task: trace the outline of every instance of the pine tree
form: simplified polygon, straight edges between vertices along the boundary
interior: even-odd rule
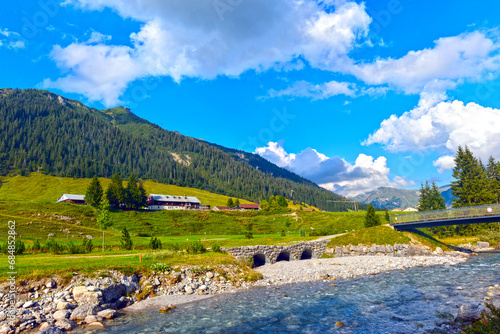
[[[106,191],[106,197],[111,207],[119,207],[120,204],[124,202],[124,195],[125,191],[123,187],[123,183],[120,177],[117,173],[115,173]]]
[[[452,175],[455,180],[451,182],[451,192],[454,197],[452,201],[453,203],[453,207],[460,207],[466,205],[466,201],[465,197],[464,188],[465,160],[465,154],[462,147],[459,146],[454,160],[455,162],[455,167],[453,168]]]
[[[122,231],[122,236],[120,240],[122,249],[131,250],[133,246],[133,242],[132,241],[129,233],[126,227],[123,227]]]
[[[375,209],[372,203],[370,203],[367,209],[367,212],[365,216],[365,227],[371,227],[381,225],[380,219],[376,213]]]
[[[103,194],[103,190],[97,175],[93,175],[95,176],[92,178],[91,182],[86,191],[85,200],[85,202],[94,207],[98,207],[100,206]]]
[[[236,207],[240,205],[239,197],[238,199],[237,197],[234,201],[234,206]]]
[[[385,215],[385,220],[388,222],[386,223],[390,223],[390,219],[389,212],[386,208]]]
[[[425,211],[432,210],[431,207],[431,189],[429,184],[427,180],[424,187],[424,185],[422,182],[419,197],[419,211]]]
[[[227,205],[229,208],[233,208],[235,206],[232,198],[229,198],[227,201]]]
[[[441,210],[446,209],[445,200],[443,196],[442,196],[436,183],[433,180],[432,185],[432,186],[430,190],[430,206],[431,204],[430,210]]]
[[[493,195],[493,200],[497,203],[499,202],[500,198],[500,164],[497,162],[495,160],[491,155],[490,157],[487,164],[486,173],[489,184],[488,187]]]
[[[148,197],[147,193],[144,187],[142,182],[139,183],[139,188],[140,200],[138,204],[138,207],[142,207],[146,206],[147,201]]]

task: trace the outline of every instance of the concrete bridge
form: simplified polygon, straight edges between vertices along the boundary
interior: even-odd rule
[[[417,228],[467,224],[488,223],[500,222],[500,204],[489,204],[491,205],[474,206],[445,210],[425,211],[421,212],[397,215],[390,216],[390,225],[394,227],[396,230],[401,231]]]
[[[292,261],[309,259],[320,258],[324,253],[329,240],[324,240],[320,241],[303,242],[292,245],[287,245],[283,246],[279,245],[267,246],[263,245],[255,246],[249,246],[229,248],[222,248],[238,260],[245,260],[249,258],[253,258],[253,266],[256,267],[268,264],[273,264],[280,261]]]

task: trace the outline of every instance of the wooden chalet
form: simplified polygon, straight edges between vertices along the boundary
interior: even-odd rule
[[[195,197],[185,196],[162,195],[158,194],[149,194],[147,202],[147,206],[149,210],[205,210],[210,209],[210,206],[205,205],[201,205],[200,200]]]
[[[259,204],[240,204],[234,209],[243,211],[248,210],[253,210],[257,211],[261,210]]]
[[[67,194],[63,194],[57,201],[57,203],[68,203],[80,205],[85,205],[87,204],[84,199],[85,199],[85,195]]]

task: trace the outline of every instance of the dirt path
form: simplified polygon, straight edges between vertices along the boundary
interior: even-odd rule
[[[315,241],[319,241],[328,240],[341,236],[346,234],[348,233],[342,233],[340,234],[324,236],[321,237],[315,240]]]

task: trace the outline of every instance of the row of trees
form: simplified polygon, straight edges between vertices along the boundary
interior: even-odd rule
[[[138,183],[134,173],[131,173],[126,188],[123,187],[123,182],[118,174],[115,173],[105,193],[96,174],[93,178],[87,189],[85,197],[85,201],[90,205],[97,208],[101,206],[105,195],[110,207],[117,208],[121,205],[125,205],[128,208],[136,209],[145,206],[147,201],[147,194],[141,182]]]
[[[432,184],[431,186],[427,180],[424,185],[422,182],[419,197],[419,208],[418,206],[419,211],[425,211],[446,209],[445,200],[441,194],[437,185],[433,180]]]
[[[286,209],[288,206],[288,202],[285,197],[279,196],[270,196],[268,200],[262,200],[260,204],[261,211],[262,210],[266,211],[275,210]]]
[[[464,150],[460,145],[455,158],[455,165],[452,175],[455,179],[451,184],[451,189],[454,196],[453,203],[453,207],[460,207],[494,203],[498,203],[500,199],[500,163],[490,156],[485,167],[480,159],[476,158],[466,145]]]

